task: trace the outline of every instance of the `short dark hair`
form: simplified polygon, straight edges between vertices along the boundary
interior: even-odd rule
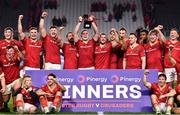
[[[50,25],[50,29],[54,28],[57,29],[57,26],[56,25],[52,25],[51,27]]]
[[[137,39],[137,35],[134,33],[130,33],[130,35],[134,35]]]
[[[100,36],[103,35],[107,35],[105,33],[101,33]]]
[[[73,32],[69,32],[66,34],[66,38],[67,38],[69,34],[73,34]]]
[[[9,46],[7,46],[6,49],[12,49],[10,48],[14,49],[15,48],[11,45]]]
[[[148,34],[148,30],[144,29],[143,28],[140,32],[140,33],[144,32],[144,33]]]
[[[11,27],[7,27],[3,30],[5,31],[9,30],[13,32],[14,32],[13,28]]]
[[[56,75],[52,73],[48,74],[48,76],[53,76],[53,78],[56,78]]]
[[[173,28],[169,31],[176,31],[179,35],[179,32],[177,28]]]
[[[38,30],[37,27],[31,27],[30,26],[29,31],[34,30]]]
[[[158,80],[160,77],[164,77],[166,81],[167,78],[166,75],[162,73],[163,74],[159,74],[158,76]]]
[[[83,29],[81,32],[81,34],[85,31],[89,32],[88,31],[87,29]]]

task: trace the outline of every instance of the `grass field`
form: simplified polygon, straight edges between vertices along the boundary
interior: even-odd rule
[[[60,113],[56,113],[54,114],[67,115],[155,115],[152,113],[118,113],[120,112],[116,113],[109,113],[107,112],[106,114],[106,112],[102,114],[101,112],[101,114],[97,113],[85,112],[80,112],[82,113],[78,112],[73,113],[75,112],[68,113],[70,112],[58,112]],[[16,113],[11,112],[7,113],[0,113],[0,115],[14,114],[18,114]],[[36,113],[39,114],[45,114],[43,113]]]
[[[58,112],[60,113],[56,113],[54,114],[67,115],[153,115],[156,113],[135,113],[121,112],[112,112],[114,113],[110,112],[99,113],[95,112]],[[0,115],[14,114],[18,114],[14,112],[11,111],[13,111],[12,106],[12,97],[9,103],[9,105],[11,112],[5,113],[0,112]],[[43,113],[36,113],[39,114],[45,114]]]

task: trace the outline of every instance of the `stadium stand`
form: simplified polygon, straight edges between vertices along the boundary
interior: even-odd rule
[[[137,20],[134,22],[133,23],[132,16],[132,12],[124,12],[122,19],[118,22],[116,22],[114,18],[112,21],[113,22],[105,22],[103,21],[103,17],[105,12],[91,12],[91,4],[97,0],[86,0],[86,2],[82,2],[81,0],[72,1],[74,0],[69,1],[64,0],[62,1],[57,1],[59,2],[57,8],[57,10],[53,9],[45,9],[49,14],[49,15],[46,22],[46,27],[49,27],[52,23],[52,19],[54,16],[59,17],[65,16],[67,19],[67,26],[66,26],[64,34],[68,32],[69,31],[73,31],[74,27],[77,22],[79,16],[82,15],[86,14],[93,15],[97,18],[97,23],[99,26],[100,32],[103,32],[108,33],[111,28],[113,27],[118,29],[122,27],[123,27],[127,28],[128,32],[135,32],[135,30],[139,27],[144,27],[143,17],[142,12],[141,1],[139,0],[135,0],[136,6],[137,6],[136,10]],[[119,4],[119,3],[123,4],[124,3],[129,2],[132,0],[125,1],[127,0],[120,0],[122,1],[117,0],[109,1],[110,0],[105,0],[105,1],[107,5],[107,9],[108,11],[112,11],[114,3],[115,4]],[[65,6],[67,7],[62,7]]]
[[[180,16],[180,8],[179,6],[180,2],[179,0],[175,0],[171,2],[165,0],[161,0],[161,2],[155,2],[155,16],[156,22],[157,24],[161,24],[164,25],[165,29],[165,34],[168,35],[169,33],[169,31],[170,29],[176,27],[174,28],[180,29],[180,20],[179,22]]]

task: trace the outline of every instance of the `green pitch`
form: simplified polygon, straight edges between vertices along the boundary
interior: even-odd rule
[[[56,113],[54,114],[67,115],[140,115],[138,114],[143,115],[154,115],[154,113],[131,113],[125,112],[127,113],[123,112],[124,113],[120,112],[116,113],[118,112],[111,113],[113,112],[105,112],[102,114],[103,113],[89,112],[58,112],[60,113]],[[10,109],[11,112],[5,113],[0,112],[0,115],[14,114],[18,114],[16,113],[11,111],[13,111],[12,105],[13,107],[13,103],[12,98],[11,98],[8,105],[9,105]],[[38,113],[36,114],[45,114],[40,112]]]

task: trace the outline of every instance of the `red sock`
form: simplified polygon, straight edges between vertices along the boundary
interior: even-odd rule
[[[158,103],[153,103],[153,106],[156,108],[158,105]]]
[[[40,96],[39,100],[40,98],[40,102],[43,108],[49,106],[47,105],[47,101],[46,97],[42,96]]]
[[[17,108],[18,107],[22,107],[23,105],[23,101],[21,100],[17,100],[16,103]]]
[[[173,107],[173,105],[171,104],[167,104],[167,108],[169,105],[169,107]]]
[[[53,105],[57,107],[59,105],[62,98],[62,96],[55,96],[53,103]]]

